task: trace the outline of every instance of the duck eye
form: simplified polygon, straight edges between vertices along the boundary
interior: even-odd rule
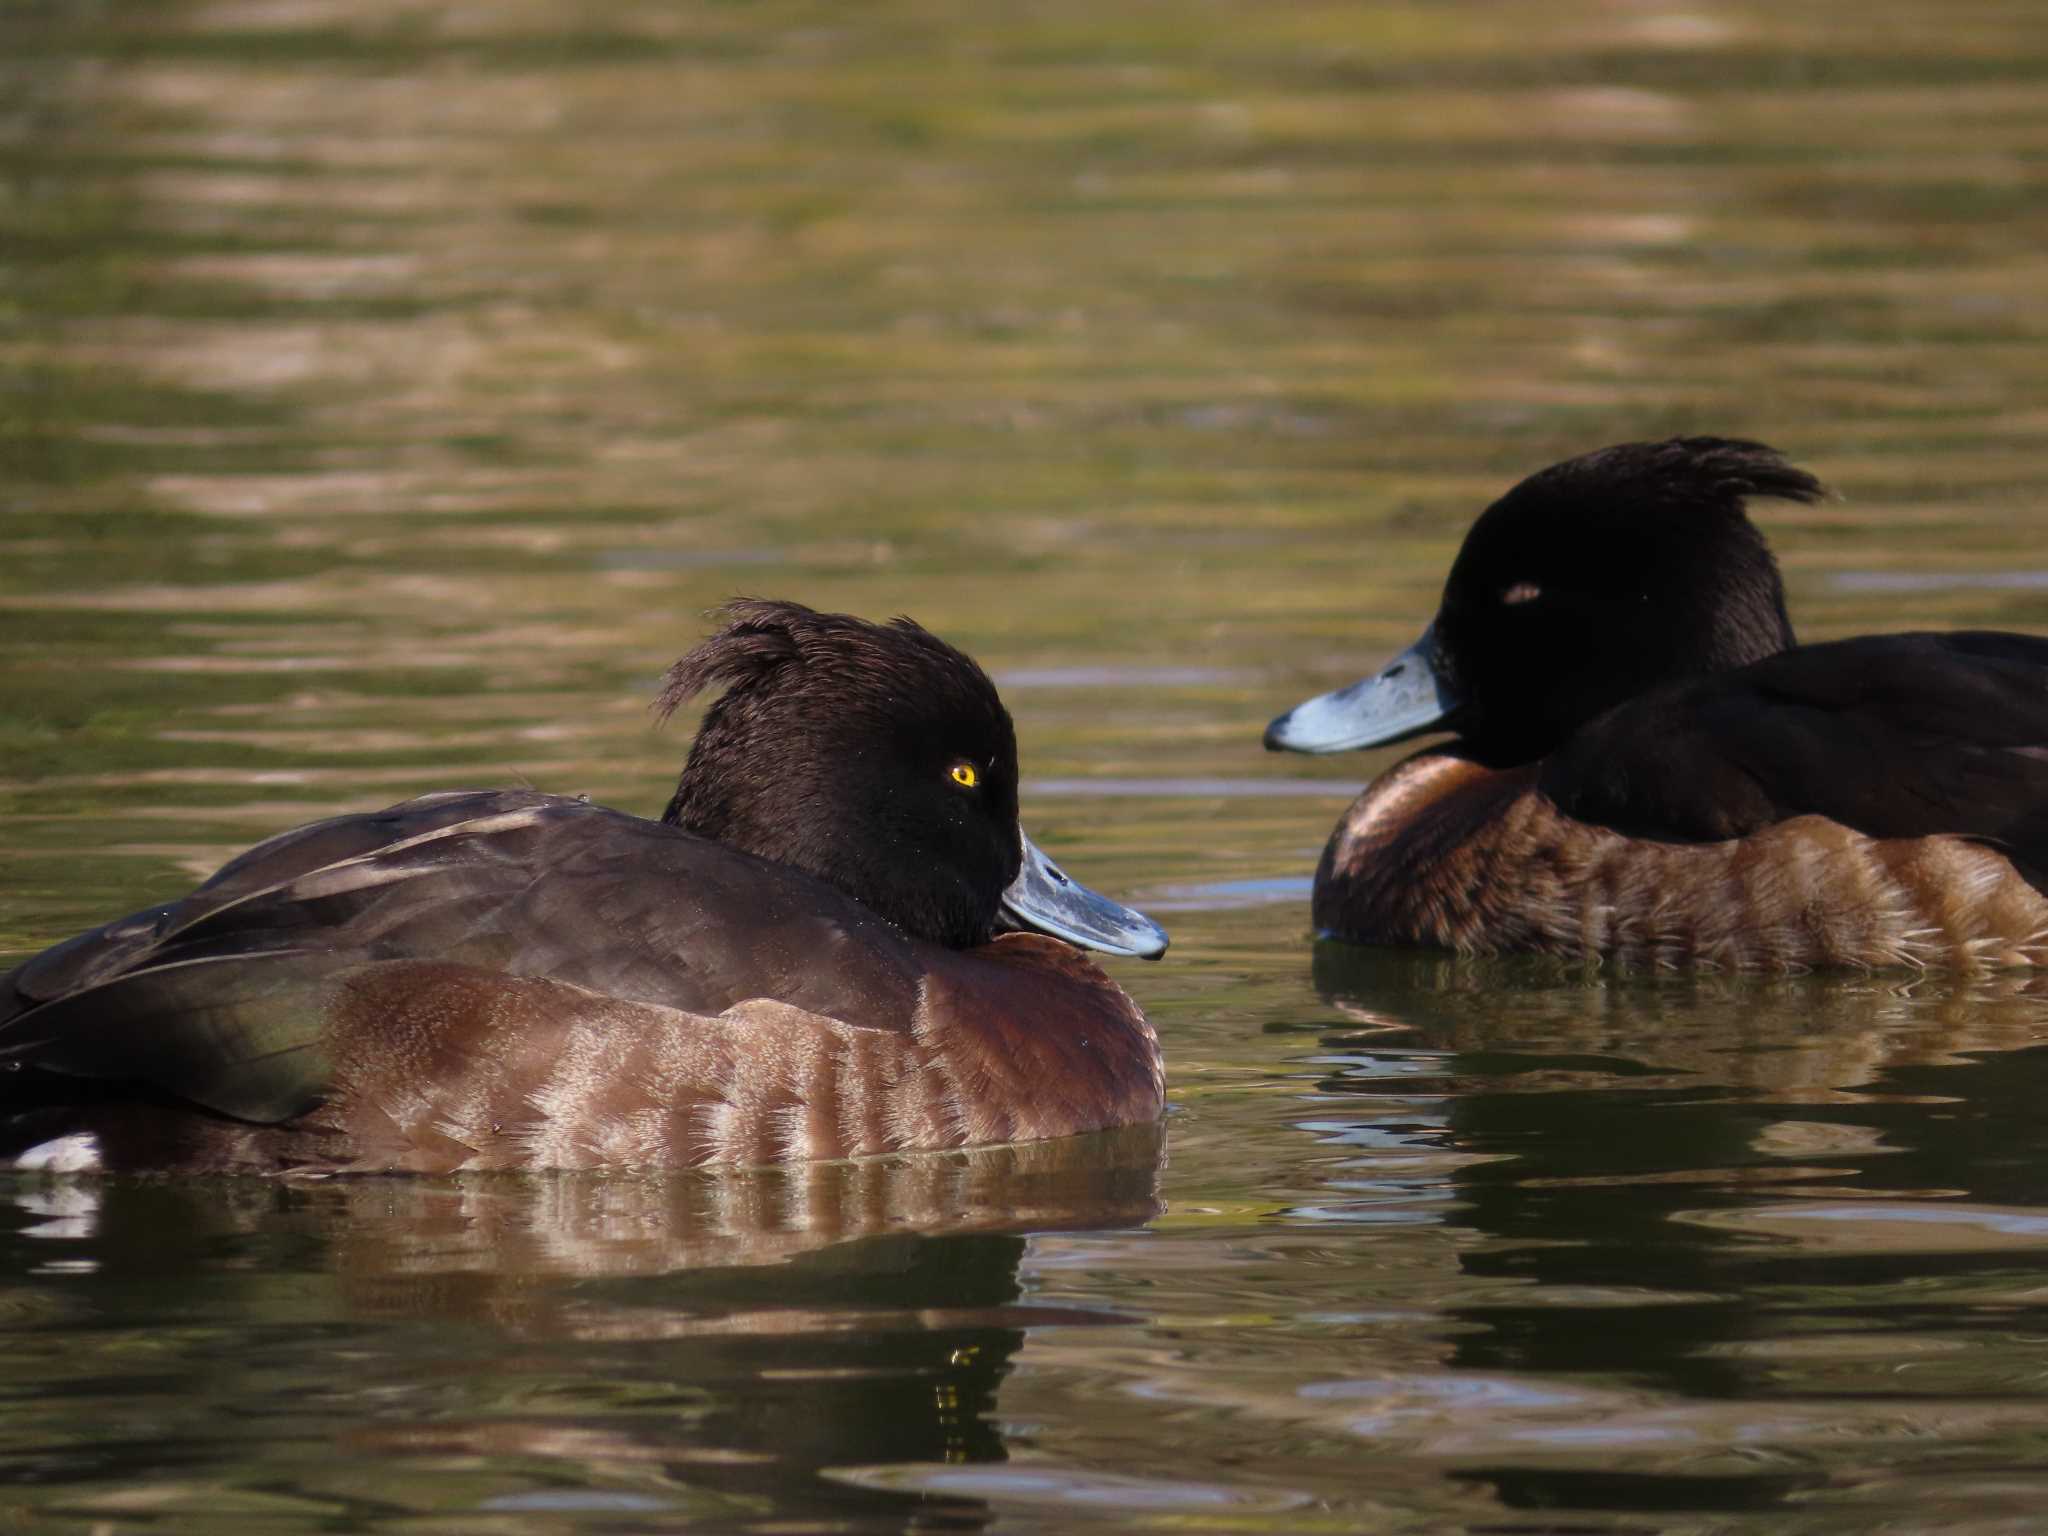
[[[1518,581],[1503,590],[1500,601],[1506,606],[1516,606],[1528,603],[1541,596],[1542,589],[1537,584],[1526,581]]]
[[[950,771],[950,776],[955,783],[967,788],[975,788],[979,782],[979,773],[971,763],[963,761],[954,764]]]

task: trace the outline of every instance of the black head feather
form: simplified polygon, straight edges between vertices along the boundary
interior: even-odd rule
[[[1468,701],[1455,720],[1460,732],[1486,756],[1507,762],[1540,757],[1602,711],[1653,686],[1739,667],[1795,644],[1776,561],[1744,508],[1748,498],[1766,496],[1811,503],[1826,494],[1819,481],[1764,444],[1738,439],[1693,437],[1609,447],[1550,467],[1522,481],[1485,511],[1470,530],[1448,577],[1435,633],[1448,681]]]
[[[911,932],[958,948],[987,940],[1003,893],[1018,871],[1017,756],[1013,725],[989,677],[971,659],[905,617],[881,624],[781,601],[741,598],[723,610],[724,627],[671,667],[655,707],[663,719],[713,685],[724,689],[705,714],[664,821],[820,877]]]

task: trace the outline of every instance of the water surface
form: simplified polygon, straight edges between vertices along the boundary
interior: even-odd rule
[[[1838,487],[1836,501],[1763,509],[1805,634],[1953,624],[2048,629],[2040,544],[2048,498],[2048,49],[2034,4],[1555,4],[1088,6],[1062,0],[966,16],[929,0],[720,6],[39,0],[0,12],[0,944],[11,956],[178,891],[271,830],[435,787],[520,783],[658,810],[688,736],[650,728],[652,682],[735,592],[921,619],[989,664],[1019,720],[1033,837],[1085,880],[1170,919],[1172,956],[1117,971],[1162,1030],[1173,1108],[1163,1132],[791,1173],[275,1185],[11,1181],[0,1218],[0,1476],[18,1524],[76,1531],[1045,1530],[2012,1530],[2037,1518],[2047,1487],[2048,1005],[2023,978],[1632,976],[1311,945],[1304,884],[1337,811],[1387,754],[1314,761],[1259,752],[1265,719],[1411,640],[1470,516],[1520,474],[1601,443],[1684,430],[1764,436]]]

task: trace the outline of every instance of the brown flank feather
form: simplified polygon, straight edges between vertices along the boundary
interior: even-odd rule
[[[1051,939],[1017,933],[968,954],[933,951],[905,1031],[856,1025],[769,999],[744,1000],[713,1016],[603,995],[566,983],[431,961],[368,964],[338,979],[322,1032],[339,1046],[334,1082],[326,1103],[289,1125],[261,1126],[195,1115],[189,1105],[123,1103],[69,1122],[101,1137],[107,1167],[167,1165],[207,1172],[363,1173],[761,1165],[1057,1137],[1155,1119],[1163,1109],[1163,1070],[1153,1029],[1131,1001],[1081,954]]]
[[[1373,782],[1340,820],[1316,875],[1313,917],[1318,928],[1359,942],[1439,946],[1467,953],[1535,952],[1660,969],[1691,965],[1740,970],[1791,970],[1826,966],[1950,968],[2048,964],[2048,902],[1993,848],[1957,835],[1873,839],[1816,814],[1794,817],[1743,837],[1706,843],[1658,841],[1572,820],[1536,788],[1538,765],[1493,770],[1451,751],[1430,750],[1411,757]]]

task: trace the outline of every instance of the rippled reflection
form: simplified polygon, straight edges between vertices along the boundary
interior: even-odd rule
[[[490,1511],[652,1510],[732,1517],[767,1499],[791,1518],[887,1513],[907,1497],[832,1468],[1004,1461],[995,1396],[1029,1327],[1083,1330],[1119,1315],[1034,1303],[1018,1273],[1030,1231],[1138,1227],[1157,1214],[1164,1135],[1148,1127],[1064,1141],[781,1171],[619,1178],[564,1176],[338,1180],[334,1182],[15,1180],[8,1269],[24,1279],[0,1308],[36,1364],[36,1439],[0,1415],[0,1466],[93,1509],[92,1481],[119,1466],[124,1512],[155,1517],[248,1500],[259,1485],[304,1517],[363,1508],[362,1457],[378,1463],[389,1508],[466,1507],[445,1479],[458,1462],[491,1469]],[[177,1399],[177,1424],[148,1447],[108,1439],[96,1405]],[[251,1448],[230,1426],[253,1401],[272,1402],[261,1445]],[[938,1500],[948,1518],[978,1523],[971,1481]],[[319,1445],[330,1439],[357,1470],[324,1464]],[[110,1332],[78,1333],[95,1314],[119,1319]]]
[[[1355,1139],[1397,1117],[1413,1144],[1437,1151],[1441,1170],[1430,1207],[1458,1244],[1441,1375],[1328,1384],[1315,1395],[1372,1406],[1353,1432],[1410,1442],[1461,1462],[1509,1504],[1758,1509],[1833,1486],[1832,1472],[1779,1475],[1748,1466],[1754,1444],[1819,1455],[1854,1445],[1873,1455],[1927,1436],[2025,1436],[2037,1418],[2033,1384],[2048,1377],[2048,1349],[2030,1321],[2048,1271],[2048,1213],[2037,1178],[2048,1135],[2030,1108],[2048,1092],[2048,1018],[2040,982],[2027,978],[1625,978],[1531,962],[1472,961],[1324,944],[1315,955],[1315,984],[1360,1029],[1321,1037],[1319,1087],[1359,1117]],[[1308,1128],[1327,1136],[1342,1122],[1328,1115]]]
[[[651,730],[645,701],[714,605],[742,591],[927,622],[995,671],[1017,720],[1033,836],[1175,930],[1165,964],[1117,971],[1159,1026],[1170,1066],[1172,1162],[1116,1146],[704,1180],[165,1185],[14,1182],[0,1230],[0,1475],[17,1525],[109,1531],[1018,1530],[2026,1530],[2044,1505],[2043,1016],[2032,985],[1887,978],[1630,978],[1311,947],[1305,885],[1341,805],[1391,753],[1312,763],[1259,750],[1263,723],[1411,639],[1475,510],[1529,470],[1602,443],[1695,430],[1765,436],[1836,485],[1840,500],[1765,513],[1803,631],[2048,626],[2043,28],[2037,0],[1767,7],[1712,0],[1116,7],[1061,0],[965,13],[933,1],[444,5],[433,0],[44,0],[0,9],[0,951],[22,952],[177,893],[268,832],[437,787],[524,784],[649,812],[665,801],[687,734]]]

